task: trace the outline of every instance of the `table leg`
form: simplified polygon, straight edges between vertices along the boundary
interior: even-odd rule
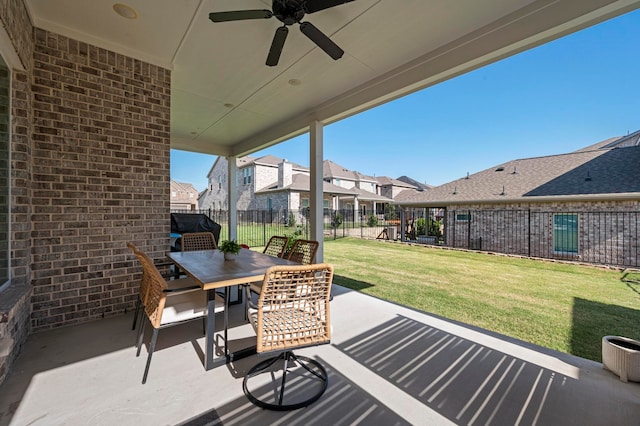
[[[216,294],[215,290],[208,290],[207,293],[208,303],[208,310],[205,341],[205,370],[209,370],[226,362],[226,357],[220,357],[216,360],[215,353],[215,306]]]

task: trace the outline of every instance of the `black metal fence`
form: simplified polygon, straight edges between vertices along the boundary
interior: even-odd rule
[[[353,210],[324,210],[323,218],[324,238],[356,237],[361,238],[398,240],[424,244],[552,259],[561,259],[596,264],[626,267],[640,267],[640,212],[618,212],[614,211],[574,212],[519,210],[459,210],[439,208],[399,209],[388,208],[384,214],[371,214],[365,215]],[[255,247],[263,247],[272,235],[286,235],[292,238],[309,238],[310,234],[308,209],[298,211],[288,210],[263,210],[239,211],[237,217],[237,235],[240,242]],[[191,211],[191,213],[204,213],[222,226],[221,239],[228,238],[227,211],[211,210]]]
[[[640,212],[598,211],[544,211],[522,210],[451,210],[446,214],[444,226],[448,245],[454,247],[552,259],[570,260],[596,264],[626,267],[640,267],[639,254]]]

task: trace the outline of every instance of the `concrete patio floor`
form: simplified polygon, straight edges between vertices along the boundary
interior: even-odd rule
[[[202,323],[198,321],[161,331],[146,386],[141,383],[147,352],[136,358],[130,314],[32,335],[0,390],[0,425],[264,425],[268,424],[367,425],[515,424],[566,425],[635,425],[640,423],[640,384],[624,383],[598,363],[542,348],[373,298],[335,286],[332,304],[333,344],[296,351],[322,361],[329,373],[329,387],[321,399],[307,408],[282,413],[263,410],[251,405],[242,393],[242,379],[245,371],[258,361],[257,355],[206,372],[203,367],[203,346]],[[232,322],[239,325],[229,332],[237,344],[251,340],[252,331],[242,320],[242,307],[232,307]]]

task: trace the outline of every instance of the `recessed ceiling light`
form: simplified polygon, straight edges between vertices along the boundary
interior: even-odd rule
[[[139,16],[138,15],[137,11],[130,6],[124,4],[119,3],[113,4],[113,8],[116,13],[122,17],[129,19],[135,19]]]
[[[293,86],[298,86],[302,84],[302,81],[294,78],[295,79],[292,79],[288,80],[288,83]]]

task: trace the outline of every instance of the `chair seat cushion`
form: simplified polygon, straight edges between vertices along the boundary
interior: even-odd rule
[[[264,329],[269,331],[265,333],[262,345],[262,352],[266,352],[272,350],[281,350],[291,345],[319,344],[331,341],[329,336],[325,334],[326,327],[324,321],[319,320],[314,313],[301,309],[297,309],[295,318],[283,318],[281,313],[276,313],[263,310],[263,315]],[[258,332],[258,308],[248,308],[247,313],[249,321],[256,332]]]
[[[164,325],[176,322],[185,321],[208,315],[207,314],[207,297],[205,291],[200,290],[198,291],[193,291],[177,293],[167,297],[165,307],[162,313],[161,325]],[[220,297],[216,295],[215,304],[215,313],[220,312],[224,310],[224,301]]]

